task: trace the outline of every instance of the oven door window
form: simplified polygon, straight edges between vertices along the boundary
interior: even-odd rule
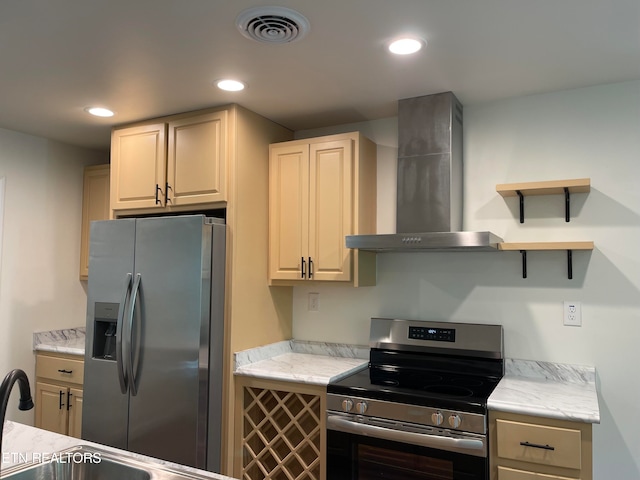
[[[478,457],[389,441],[328,430],[327,479],[336,480],[488,480],[488,460],[484,457]]]
[[[453,479],[453,461],[423,456],[413,452],[391,450],[386,448],[360,444],[357,448],[357,470],[359,479],[370,479],[379,478],[405,480],[443,479]]]

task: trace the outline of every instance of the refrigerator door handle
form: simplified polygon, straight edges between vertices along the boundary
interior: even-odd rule
[[[141,274],[137,273],[132,292],[130,302],[131,307],[130,308],[128,323],[129,332],[128,347],[129,354],[128,363],[129,390],[132,396],[137,396],[137,391],[134,370],[133,334],[133,323],[138,292],[141,282]]]
[[[124,364],[123,345],[123,323],[124,313],[126,305],[126,301],[131,289],[132,273],[127,273],[125,280],[124,293],[119,308],[116,329],[116,357],[118,376],[121,393],[126,395],[128,387],[128,379]]]

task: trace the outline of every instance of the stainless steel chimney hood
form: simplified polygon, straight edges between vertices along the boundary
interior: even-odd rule
[[[462,127],[463,113],[462,106],[452,92],[443,93],[400,100],[398,104],[398,157],[396,234],[346,236],[346,247],[376,252],[395,251],[454,251],[458,250],[495,251],[503,239],[489,232],[462,232]]]

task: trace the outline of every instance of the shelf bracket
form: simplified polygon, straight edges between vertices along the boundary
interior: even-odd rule
[[[568,249],[567,252],[567,265],[568,279],[573,279],[573,273],[572,254],[572,250]],[[527,250],[520,250],[522,258],[522,278],[525,279],[527,278]]]
[[[519,199],[519,205],[520,223],[524,223],[524,196],[520,190],[516,190],[516,194],[518,195]]]
[[[565,203],[565,220],[566,222],[570,222],[570,194],[569,189],[568,187],[564,187]]]

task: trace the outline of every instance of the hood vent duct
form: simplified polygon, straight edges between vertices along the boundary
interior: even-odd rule
[[[463,187],[462,170],[462,135],[463,109],[461,104],[452,92],[443,93],[399,100],[398,106],[398,150],[396,234],[346,236],[346,247],[373,251],[460,250],[495,250],[502,240],[490,232],[461,232]]]

